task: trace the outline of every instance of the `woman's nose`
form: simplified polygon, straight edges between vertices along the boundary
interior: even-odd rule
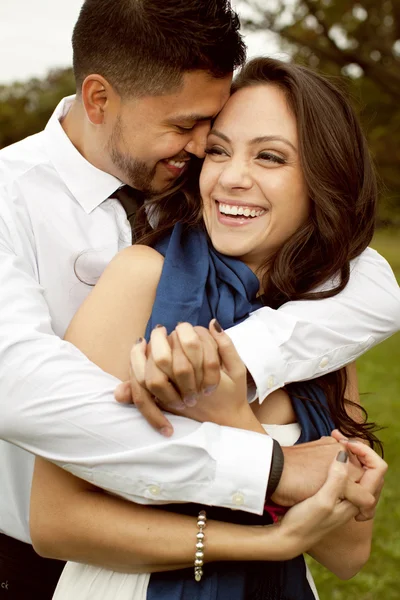
[[[232,158],[227,161],[222,163],[221,164],[220,184],[227,189],[248,189],[252,187],[253,183],[249,167],[246,161],[239,158]]]

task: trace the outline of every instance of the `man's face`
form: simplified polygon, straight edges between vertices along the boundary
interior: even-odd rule
[[[207,135],[210,129],[211,121],[219,112],[229,96],[231,76],[220,79],[214,78],[204,71],[184,73],[182,85],[178,90],[170,94],[159,96],[149,96],[121,101],[112,122],[107,144],[107,151],[112,173],[126,183],[137,189],[154,193],[160,192],[171,187],[184,172],[192,155],[203,158]]]

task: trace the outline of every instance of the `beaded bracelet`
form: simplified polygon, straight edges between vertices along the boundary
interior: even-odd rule
[[[203,530],[206,526],[207,517],[206,516],[206,512],[203,510],[199,512],[197,523],[197,526],[199,530],[196,536],[197,540],[196,546],[196,550],[194,564],[194,577],[197,582],[200,582],[203,575],[203,571],[202,569],[204,562],[204,541],[205,535]]]

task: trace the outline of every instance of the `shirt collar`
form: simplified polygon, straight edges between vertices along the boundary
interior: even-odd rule
[[[97,207],[124,184],[119,179],[97,168],[84,158],[82,154],[77,150],[63,129],[60,121],[68,112],[76,96],[69,96],[60,101],[45,129],[45,137],[50,159],[62,180],[85,211],[89,213]]]

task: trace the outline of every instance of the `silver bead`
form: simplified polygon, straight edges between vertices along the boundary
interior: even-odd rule
[[[196,536],[198,540],[203,540],[205,536],[206,535],[202,532],[198,532]]]
[[[200,550],[198,550],[197,552],[196,550],[195,556],[196,558],[203,559],[204,557],[204,552]]]
[[[198,582],[200,582],[203,574],[202,570],[200,570],[195,572],[195,580]]]
[[[204,562],[202,559],[198,558],[196,558],[194,562],[194,565],[199,567],[203,566]]]
[[[200,541],[198,543],[197,541],[196,547],[199,551],[200,550],[204,549],[204,543]]]
[[[197,527],[202,527],[204,528],[206,524],[207,523],[203,520],[198,520],[197,525],[199,526]]]

